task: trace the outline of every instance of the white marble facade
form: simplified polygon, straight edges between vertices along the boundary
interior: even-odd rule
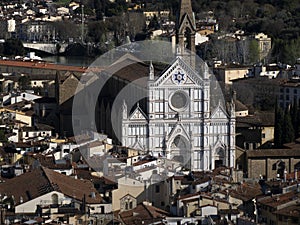
[[[122,139],[123,145],[147,151],[157,157],[164,157],[182,162],[186,167],[195,171],[204,170],[210,170],[220,165],[233,167],[235,160],[235,126],[234,107],[232,103],[228,110],[221,103],[212,109],[211,105],[210,86],[211,82],[208,75],[196,73],[181,57],[176,57],[172,64],[159,77],[155,78],[150,65],[148,88],[148,112],[143,112],[139,104],[129,116],[126,104],[125,102],[123,106]]]
[[[185,167],[195,171],[203,171],[211,170],[220,165],[224,165],[230,167],[234,167],[235,161],[235,125],[234,106],[232,102],[226,108],[225,104],[215,104],[218,100],[215,95],[211,93],[212,87],[211,76],[206,68],[199,72],[196,72],[195,67],[208,68],[204,65],[197,65],[195,53],[195,38],[196,30],[195,21],[190,0],[181,0],[181,7],[177,22],[177,31],[176,35],[178,47],[177,50],[177,56],[164,72],[159,77],[155,77],[152,63],[149,69],[148,95],[147,104],[148,112],[143,112],[139,104],[130,116],[125,102],[123,106],[122,133],[122,144],[126,146],[148,151],[156,157],[163,157],[180,161]]]

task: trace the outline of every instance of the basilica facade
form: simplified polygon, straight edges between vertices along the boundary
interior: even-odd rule
[[[234,168],[235,160],[235,111],[233,102],[226,103],[220,99],[215,98],[212,80],[212,75],[205,65],[197,65],[195,58],[195,36],[196,28],[190,0],[182,0],[179,16],[178,16],[176,37],[178,46],[177,51],[177,55],[171,64],[158,76],[154,76],[154,69],[152,63],[150,64],[147,88],[148,94],[146,112],[137,104],[134,110],[128,109],[125,101],[122,110],[122,145],[139,149],[155,156],[175,160],[181,162],[184,167],[194,171],[204,171],[211,170],[222,165]],[[196,67],[203,68],[198,71]]]

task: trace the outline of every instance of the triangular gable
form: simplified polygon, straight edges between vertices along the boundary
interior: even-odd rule
[[[224,150],[226,146],[218,134],[217,139],[217,140],[215,144],[214,143],[214,148],[216,151],[219,147],[220,148]]]
[[[227,118],[225,119],[229,118],[229,117],[228,113],[224,109],[221,104],[221,102],[219,102],[218,106],[215,108],[211,115],[211,118],[218,119],[223,119]]]
[[[189,17],[188,14],[185,14],[183,17],[182,21],[179,22],[181,22],[179,28],[179,33],[184,33],[184,29],[189,28],[190,30],[195,32],[196,30],[195,31],[195,26],[193,22],[192,23],[192,18]]]
[[[202,86],[203,85],[203,81],[201,77],[185,62],[180,57],[176,57],[176,58],[171,64],[162,74],[152,85],[153,86],[161,86],[165,85],[167,86],[176,84],[182,86],[186,85],[190,86],[193,85],[198,86]]]
[[[137,106],[137,107],[131,115],[130,114],[129,120],[136,120],[147,121],[147,117],[145,113],[143,112],[139,106]]]
[[[189,138],[189,136],[185,129],[181,123],[177,123],[175,127],[173,128],[168,137],[169,140],[173,140],[177,135],[180,135],[184,137],[188,140]]]
[[[121,199],[120,197],[120,200],[130,197],[129,198],[133,199],[137,199],[135,197],[128,193],[129,194],[124,195]]]
[[[137,137],[135,142],[131,147],[132,149],[139,150],[144,150],[144,148],[142,144],[138,139],[138,137]]]

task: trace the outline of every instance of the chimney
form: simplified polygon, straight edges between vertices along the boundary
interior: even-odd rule
[[[143,201],[143,205],[148,206],[152,206],[152,203],[147,201]]]

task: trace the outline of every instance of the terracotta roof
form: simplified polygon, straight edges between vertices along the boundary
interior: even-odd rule
[[[110,75],[114,74],[113,75],[127,81],[132,82],[138,85],[143,87],[147,87],[147,83],[148,79],[140,79],[143,78],[147,78],[149,75],[149,66],[148,64],[143,62],[135,57],[130,55],[131,54],[126,54],[116,61],[109,67],[104,72]],[[157,76],[161,73],[162,69],[154,64],[154,70],[155,76]]]
[[[156,159],[145,159],[141,160],[135,163],[133,163],[133,167],[134,166],[142,165],[153,161],[156,161]]]
[[[237,117],[236,119],[237,127],[241,127],[262,126],[274,126],[275,120],[275,114],[272,112],[261,112],[257,113],[253,114],[255,115],[250,115],[243,117]]]
[[[198,202],[200,197],[200,194],[199,197],[185,200],[182,200],[183,204],[187,204],[193,202]]]
[[[50,169],[44,168],[43,169],[48,179],[51,182],[52,186],[56,184],[61,192],[70,197],[74,197],[75,199],[82,200],[85,194],[86,202],[89,203],[101,203],[102,199],[100,195],[99,195],[91,182],[87,180],[83,180],[75,179],[65,175],[56,172]],[[93,191],[96,195],[94,199],[91,195],[90,195]]]
[[[34,126],[30,127],[22,127],[22,130],[26,132],[27,131],[52,131],[54,128],[51,126],[44,124],[38,123]]]
[[[137,207],[131,210],[119,213],[119,215],[124,224],[129,225],[136,225],[145,224],[145,225],[160,221],[170,214],[169,213],[156,207],[144,204],[138,204]]]
[[[41,154],[37,154],[32,157],[38,159],[39,163],[44,167],[46,167],[50,169],[71,169],[72,167],[71,163],[68,161],[65,162],[67,163],[61,164],[57,164],[55,163],[55,159],[53,155],[51,154],[50,154],[46,156]]]
[[[286,149],[262,149],[252,150],[248,150],[247,153],[248,158],[252,158],[267,157],[300,157],[300,146],[298,143],[298,148]]]
[[[297,175],[296,173],[295,175],[295,170],[294,172],[288,173],[286,179],[287,177],[287,180],[293,179],[300,180],[300,172],[297,171]],[[294,176],[296,175],[296,177]]]
[[[92,148],[95,147],[103,146],[105,144],[101,141],[95,140],[97,141],[90,142],[88,145],[88,147]]]
[[[86,134],[83,134],[79,135],[67,138],[72,142],[74,143],[76,142],[77,144],[81,144],[92,140],[92,137]]]
[[[69,177],[61,174],[49,169],[42,167],[42,168],[31,171],[6,181],[6,182],[0,184],[1,193],[10,196],[14,196],[16,205],[20,205],[20,198],[22,197],[24,202],[25,202],[43,195],[52,191],[57,191],[62,193],[68,196],[76,199],[82,201],[85,195],[87,203],[101,203],[102,199],[95,189],[90,181],[86,180],[80,180]],[[90,195],[92,192],[96,193],[95,199]]]
[[[245,201],[249,201],[258,196],[262,194],[261,188],[259,184],[253,185],[248,184],[246,183],[241,184],[238,188],[234,190],[235,189],[230,190],[229,195],[235,198]]]
[[[70,66],[58,64],[47,63],[31,62],[23,61],[5,60],[0,60],[0,66],[7,66],[14,67],[12,66],[19,67],[33,68],[40,69],[58,70],[63,71],[63,70],[67,71],[82,72],[82,73],[85,72],[86,68],[74,66]]]
[[[275,211],[274,213],[273,211],[274,214],[286,216],[297,218],[300,218],[300,205],[298,205],[300,204],[296,205],[285,207],[283,209]]]
[[[74,173],[78,178],[79,179],[94,180],[99,180],[102,178],[94,176],[93,176],[89,170],[79,168],[75,168],[77,169],[74,169]]]
[[[200,192],[195,193],[189,194],[188,194],[180,196],[176,199],[180,200],[183,199],[191,198],[195,197],[200,196]]]
[[[275,208],[279,206],[287,203],[294,200],[299,199],[300,195],[300,194],[292,191],[285,194],[282,194],[270,196],[263,198],[259,199],[258,202],[260,204],[269,206]]]
[[[247,106],[242,103],[241,101],[237,100],[234,101],[235,105],[235,109],[236,113],[238,111],[243,111],[248,110]]]

